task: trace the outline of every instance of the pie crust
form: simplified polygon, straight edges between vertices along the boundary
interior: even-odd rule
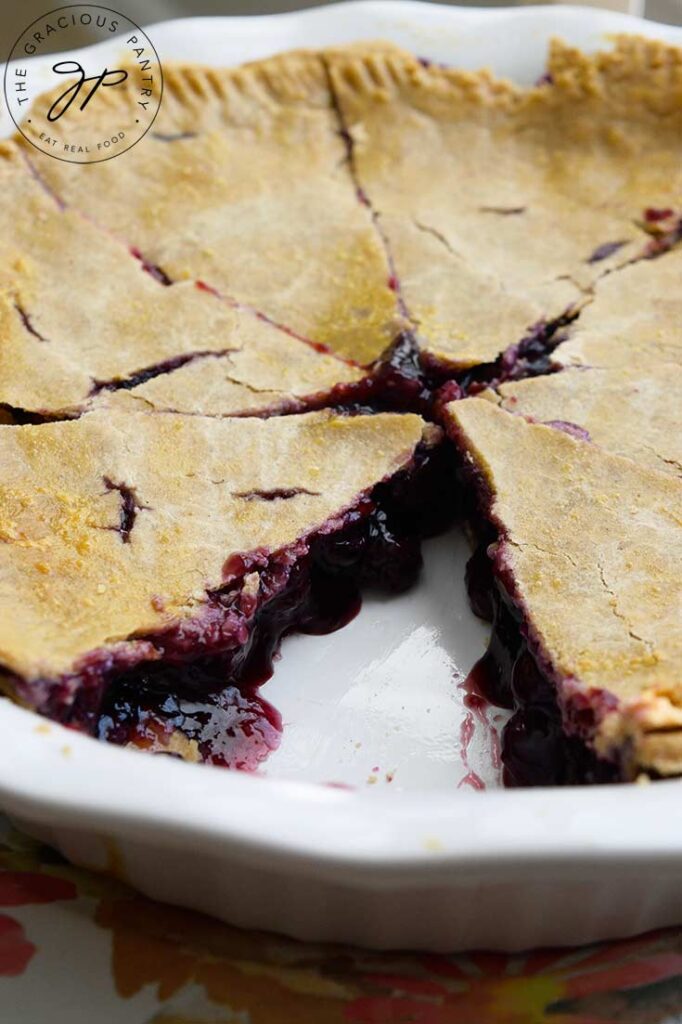
[[[552,353],[552,363],[559,368],[566,366],[629,367],[646,371],[655,363],[682,363],[682,299],[679,286],[682,275],[682,248],[677,248],[658,258],[643,260],[607,276],[598,283],[593,300],[582,309],[580,316],[568,330],[568,338]]]
[[[386,254],[374,226],[370,210],[359,199],[347,166],[347,145],[340,133],[323,57],[317,53],[290,53],[236,69],[214,70],[197,67],[164,68],[164,103],[146,140],[118,157],[87,168],[93,186],[84,192],[78,168],[31,151],[30,157],[54,193],[125,239],[173,280],[201,280],[239,303],[253,307],[290,330],[364,364],[373,361],[389,344],[401,325]],[[126,89],[111,89],[100,109],[102,135],[117,116],[110,106],[134,101]],[[78,127],[69,122],[67,129],[76,139]]]
[[[359,369],[299,341],[248,310],[235,307],[190,280],[166,288],[119,239],[97,227],[77,211],[62,208],[36,181],[16,145],[3,142],[0,146],[0,185],[4,199],[0,207],[0,320],[3,342],[0,352],[0,402],[7,407],[50,416],[75,414],[91,406],[99,394],[122,387],[138,399],[139,407],[149,403],[178,411],[229,414],[292,410],[324,399],[335,387],[356,384],[365,376]],[[165,380],[165,369],[182,366],[183,388]]]
[[[569,368],[562,372],[499,385],[496,392],[486,392],[484,397],[490,397],[506,410],[536,421],[559,425],[608,451],[631,459],[644,467],[670,473],[682,478],[682,439],[679,428],[679,411],[682,407],[682,365],[674,363],[657,363],[641,369],[629,366],[601,368],[589,367]]]
[[[549,322],[580,306],[598,278],[639,255],[649,242],[642,224],[646,207],[669,207],[682,193],[679,141],[682,134],[682,63],[679,50],[635,37],[621,37],[612,52],[589,57],[557,41],[552,44],[546,79],[528,90],[494,78],[488,72],[471,73],[425,64],[409,54],[391,52],[331,57],[332,81],[352,143],[357,179],[372,203],[391,252],[404,303],[424,347],[434,357],[459,368],[487,362],[520,339],[536,322]]]

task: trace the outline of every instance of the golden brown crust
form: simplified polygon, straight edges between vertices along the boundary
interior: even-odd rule
[[[171,66],[166,73],[166,98],[151,135],[119,159],[87,169],[97,188],[82,194],[82,169],[37,155],[36,161],[56,191],[129,239],[172,276],[202,278],[302,334],[366,364],[393,339],[402,322],[389,281],[391,271],[369,209],[358,203],[344,148],[336,105],[353,139],[355,169],[392,254],[405,301],[425,348],[437,358],[463,368],[493,359],[539,320],[551,320],[580,303],[599,276],[641,252],[646,238],[635,223],[645,206],[662,206],[682,197],[682,96],[680,50],[654,41],[622,36],[610,52],[589,56],[555,41],[548,60],[552,84],[523,89],[484,72],[472,73],[431,66],[388,44],[364,44],[320,52],[298,51],[232,69]],[[106,123],[109,108],[126,101],[126,89],[108,90],[99,114]],[[602,245],[617,242],[624,245],[595,262],[589,260]]]
[[[637,224],[645,207],[675,205],[682,195],[682,63],[678,49],[634,37],[621,37],[612,52],[588,57],[555,41],[548,65],[553,84],[524,89],[496,79],[487,72],[471,73],[423,65],[409,54],[348,55],[331,58],[332,82],[353,141],[358,180],[375,207],[392,252],[406,305],[417,326],[421,341],[432,355],[461,367],[488,361],[517,341],[539,320],[550,320],[581,304],[597,278],[641,252],[648,240]],[[607,243],[624,243],[610,254],[593,257]]]
[[[682,477],[682,439],[679,428],[679,411],[682,406],[682,366],[657,362],[645,369],[629,366],[605,369],[581,368],[566,369],[562,372],[501,385],[497,389],[497,400],[502,408],[541,422],[560,421],[584,429],[592,441],[610,452],[629,458],[643,466]]]
[[[548,129],[546,111],[565,112],[567,121],[573,121],[575,137],[591,132],[598,135],[613,117],[646,122],[654,120],[666,139],[676,141],[678,127],[682,126],[682,49],[658,40],[627,34],[612,36],[613,49],[589,55],[555,37],[550,44],[545,81],[527,88],[496,77],[488,69],[473,72],[424,63],[409,52],[387,45],[377,45],[368,51],[362,46],[326,51],[325,58],[331,63],[334,80],[344,100],[350,104],[363,99],[385,103],[408,98],[417,110],[436,119],[459,121],[474,116],[487,123],[503,123],[510,115],[522,118],[527,128],[537,116],[544,132]],[[577,124],[575,118],[587,107],[592,121],[590,125]],[[554,88],[546,88],[548,79]]]
[[[278,550],[299,540],[354,504],[361,494],[408,462],[426,427],[418,416],[389,414],[343,418],[330,412],[262,419],[222,419],[132,413],[111,408],[88,414],[76,421],[34,426],[0,428],[0,456],[3,467],[0,507],[0,659],[4,667],[28,679],[56,676],[72,668],[91,651],[130,641],[201,612],[207,591],[222,586],[225,562],[234,553]],[[137,511],[127,543],[120,534],[121,486],[130,489]],[[278,500],[249,500],[243,496],[273,490],[293,491],[292,496]]]
[[[499,555],[515,586],[514,600],[520,605],[538,648],[561,683],[589,690],[604,690],[618,698],[618,706],[601,724],[594,742],[599,753],[609,755],[627,739],[647,737],[647,767],[670,773],[672,767],[663,756],[659,762],[654,754],[656,729],[682,729],[682,627],[679,582],[682,571],[682,481],[669,475],[648,470],[551,427],[531,423],[519,416],[511,416],[483,399],[468,399],[448,405],[447,412],[458,443],[484,480],[491,495],[490,517],[502,532]],[[682,773],[682,761],[676,762],[674,773]]]
[[[134,245],[173,279],[201,279],[237,301],[257,309],[302,336],[323,344],[365,365],[389,346],[401,324],[386,255],[368,209],[360,202],[347,165],[347,153],[328,86],[327,73],[319,54],[300,52],[230,70],[171,68],[166,86],[168,96],[152,130],[135,147],[113,160],[83,168],[30,152],[41,173],[59,195]],[[98,109],[104,132],[111,113],[104,103]],[[86,173],[89,189],[81,188]]]
[[[223,126],[253,127],[257,123],[276,122],[286,108],[329,108],[329,96],[319,54],[312,51],[291,51],[276,56],[230,68],[213,68],[197,64],[163,63],[163,100],[151,129],[153,134],[204,133]],[[97,100],[98,123],[105,125],[118,119],[120,108],[129,109],[137,104],[136,83],[129,77],[130,86],[100,91]],[[79,132],[91,137],[94,120],[83,126],[75,110],[66,110],[60,119],[70,138],[79,139]],[[46,111],[63,90],[62,84],[36,98],[33,110]],[[29,136],[31,131],[28,122],[21,127]]]
[[[682,363],[682,246],[656,259],[644,260],[604,277],[597,285],[594,298],[581,312],[579,319],[568,329],[569,339],[555,350],[551,359],[556,366],[630,367],[645,371],[654,363]]]
[[[611,115],[620,116],[627,120],[638,118],[644,121],[656,120],[660,129],[672,140],[682,124],[682,50],[662,41],[631,34],[618,34],[613,39],[613,49],[590,56],[555,39],[551,45],[548,70],[562,97],[569,102],[577,100],[589,104],[596,98],[606,104]]]
[[[211,406],[208,410],[203,391],[189,386],[171,408],[189,412],[211,411],[221,415],[288,408],[339,385],[360,380],[362,372],[284,333],[247,310],[237,309],[187,280],[165,288],[148,273],[123,243],[72,210],[62,211],[32,177],[13,143],[0,145],[0,188],[4,200],[0,207],[0,402],[24,410],[50,414],[79,411],[93,402],[97,383],[124,381],[165,362],[194,356],[216,371],[210,381]],[[142,394],[177,394],[179,386],[170,376],[140,389]],[[187,364],[181,379],[195,380]],[[204,362],[211,352],[221,362]]]

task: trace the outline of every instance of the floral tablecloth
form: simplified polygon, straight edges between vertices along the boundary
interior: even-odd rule
[[[682,1024],[682,929],[652,933],[633,940],[575,950],[543,950],[517,956],[481,953],[447,956],[366,952],[340,947],[306,945],[272,935],[243,932],[192,912],[154,903],[117,881],[72,868],[52,851],[20,835],[0,818],[0,1021],[4,1024],[588,1024]]]

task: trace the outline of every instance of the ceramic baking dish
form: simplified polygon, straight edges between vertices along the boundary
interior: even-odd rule
[[[43,721],[8,702],[0,701],[0,803],[26,830],[50,842],[79,864],[112,870],[152,897],[205,911],[243,926],[280,930],[307,939],[345,941],[372,946],[450,950],[479,947],[513,950],[548,944],[576,944],[682,922],[682,829],[678,823],[682,784],[506,791],[499,788],[494,754],[503,715],[492,710],[477,718],[466,706],[463,679],[484,647],[486,631],[467,608],[463,581],[467,547],[455,531],[427,544],[425,579],[414,592],[393,600],[367,599],[360,615],[343,631],[325,638],[295,637],[284,642],[282,659],[263,693],[281,710],[285,724],[281,746],[255,775],[189,765],[106,746]],[[289,48],[384,37],[427,57],[472,69],[485,65],[520,82],[531,82],[541,74],[549,38],[555,34],[590,51],[607,45],[611,33],[635,30],[682,44],[682,30],[585,7],[467,9],[408,2],[346,3],[275,17],[190,19],[163,23],[147,30],[161,58],[227,65]],[[472,770],[486,782],[485,792],[468,787]]]

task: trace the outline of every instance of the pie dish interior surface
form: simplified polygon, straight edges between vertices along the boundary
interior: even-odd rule
[[[83,168],[44,157],[18,137],[0,150],[4,197],[0,268],[2,512],[0,596],[10,612],[0,626],[4,689],[24,704],[102,738],[186,757],[252,768],[276,741],[277,715],[257,693],[285,632],[336,629],[357,610],[360,585],[406,588],[420,571],[419,541],[464,507],[478,546],[470,576],[473,609],[495,617],[487,696],[517,708],[503,744],[508,782],[519,784],[598,781],[681,773],[679,664],[679,419],[682,249],[682,52],[638,37],[620,37],[610,52],[590,57],[555,41],[544,78],[530,88],[430,64],[385,43],[286,54],[229,71],[183,66],[166,69],[164,104],[149,136],[117,159]],[[228,749],[215,739],[236,717],[259,741]],[[105,89],[96,116],[103,132],[130,94]]]

